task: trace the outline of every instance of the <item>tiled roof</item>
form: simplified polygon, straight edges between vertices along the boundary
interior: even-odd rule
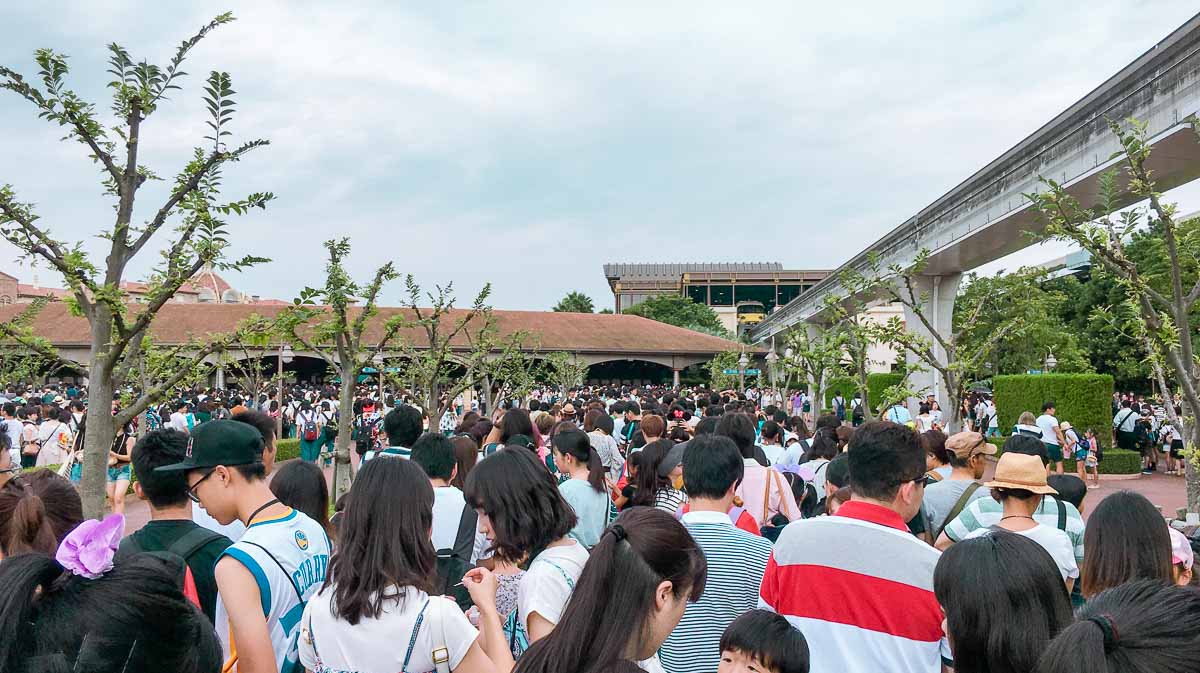
[[[71,297],[72,293],[66,289],[58,288],[51,288],[36,286],[25,284],[18,284],[18,295],[32,297],[52,297],[56,299],[65,299]]]
[[[784,271],[780,262],[753,262],[749,263],[612,263],[604,265],[605,277],[626,279],[637,278],[662,278],[677,279],[685,273],[694,272],[714,272],[718,273],[735,272],[771,272]]]
[[[739,348],[738,343],[632,315],[617,315],[495,310],[494,314],[501,336],[524,330],[537,336],[538,350],[601,353],[713,354]],[[241,321],[253,315],[272,317],[283,309],[282,305],[252,304],[192,304],[168,303],[162,307],[152,326],[151,335],[157,343],[167,345],[184,343],[191,339],[202,340],[206,335],[232,332]],[[51,303],[36,317],[34,331],[57,346],[87,346],[90,342],[86,318],[72,316],[63,303]],[[366,330],[365,339],[369,343],[381,336],[383,322],[406,309],[381,308]],[[401,336],[420,346],[425,344],[424,331],[418,329],[401,332]],[[9,319],[21,311],[21,306],[0,306],[0,321]],[[466,348],[466,338],[458,338],[454,345]],[[456,308],[451,317],[459,318],[467,312]],[[141,307],[134,304],[130,309],[135,312]],[[359,309],[351,308],[352,315]]]

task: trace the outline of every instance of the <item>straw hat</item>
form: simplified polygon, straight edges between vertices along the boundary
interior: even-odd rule
[[[1061,430],[1065,431],[1073,429],[1073,427],[1069,421],[1063,421],[1060,425]]]
[[[983,485],[989,488],[1001,488],[1026,490],[1036,494],[1057,494],[1056,490],[1048,485],[1046,469],[1041,460],[1038,456],[1014,453],[1009,452],[1002,455],[997,464],[994,480]]]

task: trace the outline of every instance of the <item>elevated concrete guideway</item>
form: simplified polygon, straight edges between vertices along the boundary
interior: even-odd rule
[[[1161,189],[1169,189],[1200,177],[1200,145],[1188,119],[1200,112],[1200,18],[1199,14],[1040,129],[835,270],[828,277],[771,315],[752,332],[752,338],[760,343],[799,325],[821,323],[821,305],[826,296],[846,296],[837,276],[846,269],[865,271],[869,253],[879,253],[884,266],[910,264],[922,248],[931,252],[922,285],[931,291],[936,310],[932,321],[939,331],[949,328],[953,299],[962,273],[1029,246],[1034,242],[1024,233],[1042,230],[1024,194],[1041,191],[1039,175],[1061,182],[1086,208],[1096,204],[1099,176],[1121,160],[1109,158],[1122,149],[1108,127],[1106,119],[1122,120],[1132,117],[1147,122],[1153,149],[1149,165]]]

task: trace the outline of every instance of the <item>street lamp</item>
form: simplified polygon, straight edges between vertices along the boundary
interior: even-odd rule
[[[1051,349],[1048,354],[1045,360],[1045,368],[1047,372],[1052,372],[1058,363]]]
[[[284,364],[294,361],[294,354],[290,346],[285,343],[281,343],[277,360],[277,391],[278,413],[276,421],[276,435],[279,439],[283,439],[282,432],[282,428],[284,409],[284,399],[283,395],[284,387]]]
[[[777,387],[778,362],[780,357],[772,345],[772,347],[766,355],[765,358],[772,388]]]
[[[385,359],[382,352],[378,352],[372,357],[372,361],[374,364],[378,375],[379,397],[380,405],[384,404],[384,365]]]
[[[745,371],[749,364],[749,359],[746,353],[743,351],[738,361],[739,369],[739,392],[744,392],[745,388]]]

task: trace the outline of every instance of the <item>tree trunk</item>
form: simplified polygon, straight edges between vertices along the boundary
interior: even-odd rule
[[[1200,448],[1200,423],[1194,423],[1189,434],[1188,432],[1189,441],[1184,461],[1185,467],[1185,476],[1187,499],[1187,512],[1200,512],[1200,473],[1197,469],[1195,462],[1196,458],[1195,452]]]
[[[338,433],[335,443],[335,454],[333,475],[334,495],[335,502],[351,489],[352,480],[350,451],[352,423],[354,419],[353,407],[355,386],[344,384],[352,379],[347,378],[347,373],[354,369],[353,364],[343,359],[341,363],[341,376],[343,383],[341,387],[339,398]]]
[[[110,406],[114,391],[111,373],[106,366],[107,354],[112,340],[111,327],[111,314],[103,304],[98,302],[95,306],[95,315],[92,324],[92,347],[89,362],[89,378],[87,416],[80,490],[84,517],[90,519],[102,519],[105,513],[106,503],[107,465],[109,450],[115,437],[115,428]]]

